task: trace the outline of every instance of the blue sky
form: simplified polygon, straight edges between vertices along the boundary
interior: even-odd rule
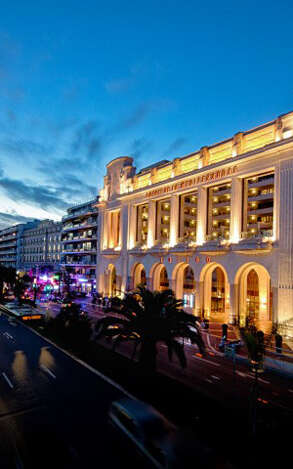
[[[0,38],[0,228],[33,217],[59,219],[68,205],[93,197],[101,186],[106,162],[120,155],[133,155],[138,169],[161,159],[172,159],[231,136],[238,131],[248,129],[293,109],[293,50],[292,46],[293,2],[289,1],[204,2],[190,1],[73,1],[25,1],[3,2],[1,9]]]

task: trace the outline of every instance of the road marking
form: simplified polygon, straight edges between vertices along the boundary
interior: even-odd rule
[[[213,375],[211,375],[211,379],[212,378],[216,380],[220,380],[221,378],[217,376]]]
[[[220,364],[216,363],[206,359],[198,357],[199,356],[193,355],[193,357],[197,359],[205,362],[215,366],[220,367]]]
[[[271,384],[270,382],[262,378],[259,377],[257,378],[259,382],[261,382],[265,384]],[[255,379],[255,375],[251,374],[248,374],[249,377],[253,379]]]
[[[14,389],[14,386],[8,377],[5,372],[2,372],[2,375],[12,390],[13,387]]]
[[[248,377],[248,375],[244,373],[237,370],[236,369],[236,374],[242,377]]]
[[[41,364],[40,367],[41,369],[55,379],[56,379],[56,377],[54,373],[45,366],[46,365]]]
[[[3,335],[4,335],[9,339],[13,339],[13,336],[7,332],[4,332]]]
[[[205,381],[211,384],[213,384],[213,381],[208,378],[206,378]]]

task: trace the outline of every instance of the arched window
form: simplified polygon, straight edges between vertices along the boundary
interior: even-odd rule
[[[162,267],[161,271],[160,272],[160,291],[165,291],[163,290],[169,289],[169,282],[167,272],[165,267]]]
[[[253,269],[248,273],[247,278],[247,316],[254,319],[258,317],[259,311],[259,281],[258,276],[255,270]]]
[[[219,267],[216,267],[212,273],[211,298],[211,313],[225,313],[225,278],[223,270]]]
[[[186,266],[184,270],[183,277],[183,291],[187,293],[188,293],[194,289],[194,275],[193,270],[189,267],[191,266]]]

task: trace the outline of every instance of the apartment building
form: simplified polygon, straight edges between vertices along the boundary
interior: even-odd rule
[[[42,268],[50,271],[59,270],[61,250],[61,239],[62,223],[47,219],[37,222],[32,227],[26,226],[22,233],[20,241],[20,269],[27,271],[31,270],[35,273]]]
[[[31,228],[35,226],[38,222],[38,220],[24,224],[18,224],[7,228],[0,231],[0,263],[7,267],[13,267],[18,270],[21,265],[21,243],[23,234],[26,228]]]
[[[98,211],[96,206],[98,198],[96,199],[68,208],[67,213],[62,219],[62,258],[61,263],[64,268],[70,268],[69,270],[73,272],[74,279],[72,287],[81,292],[91,292],[96,290],[96,265],[97,243],[97,227]]]

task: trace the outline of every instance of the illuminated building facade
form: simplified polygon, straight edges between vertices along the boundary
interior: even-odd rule
[[[264,330],[268,330],[273,322],[285,323],[293,319],[293,113],[288,113],[270,122],[248,131],[238,133],[231,138],[169,162],[164,161],[136,173],[131,157],[120,157],[109,162],[99,203],[99,227],[97,277],[97,290],[105,295],[120,294],[143,282],[153,290],[173,289],[178,298],[182,298],[187,309],[216,321],[245,324],[247,318],[251,318]]]
[[[96,199],[68,208],[67,213],[62,219],[62,259],[61,263],[63,267],[69,269],[73,274],[72,288],[78,291],[85,292],[91,292],[95,290],[96,286],[96,265],[97,243],[97,223],[98,213],[96,205],[98,199]]]
[[[24,233],[28,230],[36,226],[38,220],[23,224],[19,224],[0,230],[0,263],[7,267],[12,267],[17,269],[21,269],[22,255],[22,244]]]
[[[35,222],[33,227],[26,227],[21,237],[20,258],[20,269],[27,271],[32,270],[35,274],[41,267],[50,271],[59,270],[60,263],[61,241],[61,236],[62,224],[49,219]]]

